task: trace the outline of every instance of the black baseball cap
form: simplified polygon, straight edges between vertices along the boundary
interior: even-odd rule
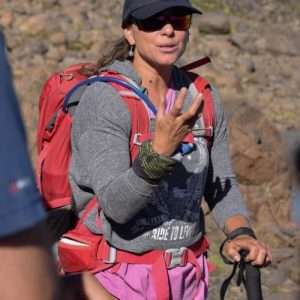
[[[125,26],[131,16],[136,19],[141,20],[146,19],[159,13],[165,10],[172,8],[177,8],[175,7],[181,8],[189,12],[189,13],[193,13],[202,14],[200,10],[192,6],[189,0],[125,0],[124,7],[123,5],[122,27],[126,27]]]

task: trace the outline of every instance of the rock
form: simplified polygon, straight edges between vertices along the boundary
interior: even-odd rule
[[[237,1],[233,0],[225,0],[225,3],[234,11],[238,13],[249,13],[249,11],[255,11],[255,12],[259,10],[262,1],[260,0],[241,0]]]
[[[297,260],[290,270],[290,274],[289,275],[291,276],[289,276],[299,287],[300,283],[300,272],[299,268],[295,267],[295,265],[296,267],[298,263],[299,265],[299,260]]]
[[[279,159],[279,155],[277,149],[281,147],[281,141],[279,133],[257,109],[246,104],[245,104],[237,108],[237,109],[230,121],[230,128],[232,157],[236,172],[240,182],[246,184],[262,184],[270,181],[278,171],[279,167],[278,161]]]
[[[275,288],[275,292],[269,295],[267,299],[266,297],[266,300],[280,300],[284,299],[293,300],[299,300],[299,292],[295,291],[296,292],[287,292],[289,291],[283,292],[277,290],[280,288],[276,289]]]
[[[80,37],[80,33],[75,31],[67,31],[65,34],[67,42],[67,44],[71,44],[76,42]]]
[[[274,267],[270,267],[270,268],[263,269],[264,282],[267,286],[280,286],[286,279],[288,275],[287,273],[282,270],[277,269],[279,268]]]
[[[217,68],[214,66],[207,68],[203,74],[209,81],[220,89],[225,90],[229,90],[232,92],[237,92],[237,93],[241,92],[242,88],[240,80],[236,74],[232,71],[231,72],[229,71],[221,70],[221,68]]]
[[[260,220],[261,224],[265,226],[263,231],[274,222],[277,224],[284,224],[290,220],[290,202],[286,199],[290,199],[290,188],[287,170],[287,163],[284,159],[283,153],[279,150],[282,148],[282,141],[279,133],[275,127],[271,124],[261,112],[245,103],[236,106],[232,105],[232,110],[229,124],[230,132],[230,145],[231,153],[234,169],[241,186],[241,190],[246,200],[247,206],[251,213],[251,218],[256,221]],[[268,241],[274,246],[278,246],[282,241],[282,233],[275,238],[267,237]],[[285,244],[289,244],[289,239],[284,239]],[[277,233],[273,232],[274,236]]]
[[[46,32],[47,31],[48,21],[48,15],[46,14],[39,14],[41,15],[32,16],[27,19],[19,25],[19,29],[22,33],[27,35],[30,36],[35,36],[40,35]]]
[[[254,73],[256,70],[255,62],[254,61],[251,57],[247,56],[242,56],[237,60],[237,64],[238,64],[236,68],[237,73],[244,75],[246,75],[250,73]]]
[[[53,33],[49,36],[49,40],[53,45],[58,46],[64,44],[65,44],[66,40],[66,36],[64,32],[55,32]]]
[[[38,40],[34,40],[31,45],[30,50],[30,51],[33,55],[36,54],[43,55],[47,53],[48,51],[48,46],[46,42],[45,44],[45,41]]]
[[[63,46],[59,48],[55,47],[50,47],[46,55],[47,59],[57,62],[57,63],[63,60],[65,56],[66,50],[67,49]]]
[[[300,38],[298,33],[288,32],[290,33],[282,33],[278,28],[274,26],[273,28],[267,30],[269,31],[264,30],[258,35],[251,33],[233,33],[230,38],[232,44],[244,50],[254,54],[258,53],[269,52],[278,55],[285,55],[300,56]],[[276,34],[273,33],[276,32]]]
[[[209,12],[202,15],[193,21],[196,25],[199,31],[202,32],[212,34],[229,34],[230,32],[230,24],[229,17],[222,13],[215,13]]]
[[[258,49],[256,44],[253,42],[256,42],[257,37],[253,34],[247,33],[232,33],[229,39],[232,44],[240,49],[244,51],[246,51],[252,54],[256,54],[258,53]],[[265,40],[263,39],[261,39],[260,43],[263,44]]]
[[[86,49],[87,49],[91,48],[94,43],[98,43],[97,38],[98,38],[100,34],[99,31],[95,30],[82,30],[80,33],[80,38],[79,36],[80,42]],[[100,42],[101,44],[101,41]]]
[[[80,30],[86,26],[86,23],[88,23],[88,19],[84,11],[78,10],[79,9],[75,6],[72,6],[68,5],[64,10],[65,15],[69,17],[72,23],[72,31],[75,31],[80,32]]]
[[[11,27],[14,21],[14,16],[12,11],[5,10],[1,12],[0,13],[0,25],[2,25],[4,27]]]
[[[16,50],[20,48],[19,47],[24,43],[24,40],[22,36],[18,35],[11,38],[6,38],[7,44],[6,42],[6,46],[8,50],[8,51],[16,53]]]
[[[299,33],[280,33],[276,32],[276,27],[275,29],[274,27],[274,31],[272,31],[268,34],[267,34],[265,43],[264,48],[267,51],[273,52],[275,54],[285,55],[300,56],[300,40]],[[258,44],[258,49],[260,49],[259,45]],[[275,32],[277,33],[275,35],[274,32]]]
[[[59,5],[61,1],[59,0],[48,0],[44,3],[42,4],[45,6],[42,6],[46,9],[53,9],[53,7]]]
[[[253,47],[256,48],[256,52],[263,52],[268,51],[272,53],[281,55],[285,55],[300,56],[300,38],[298,32],[282,32],[282,28],[277,26],[273,26],[261,32],[260,36],[256,37],[257,38],[252,39],[251,43],[253,43]],[[250,42],[247,43],[250,44]]]

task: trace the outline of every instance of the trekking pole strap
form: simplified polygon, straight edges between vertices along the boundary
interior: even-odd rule
[[[227,242],[232,240],[241,235],[248,235],[254,238],[255,239],[257,239],[255,234],[253,230],[251,228],[247,227],[242,227],[238,228],[229,233],[226,238],[222,243],[220,247],[219,252],[223,260],[226,264],[235,264],[227,258],[223,253],[223,250],[224,246]]]
[[[256,239],[255,233],[254,232],[251,228],[247,227],[241,227],[234,230],[228,234],[226,238],[222,243],[219,250],[221,256],[225,264],[229,264],[233,265],[233,268],[231,273],[224,281],[221,286],[220,293],[220,299],[223,300],[225,299],[225,295],[227,291],[229,285],[237,270],[238,269],[239,269],[237,279],[237,286],[240,286],[242,282],[247,289],[247,293],[248,295],[248,291],[247,287],[249,286],[246,281],[247,277],[247,274],[245,274],[248,269],[247,270],[248,265],[245,261],[244,259],[247,255],[247,251],[243,250],[240,252],[241,258],[240,262],[233,262],[228,259],[223,253],[223,249],[226,242],[230,241],[241,235],[248,235]],[[260,281],[257,281],[258,285],[260,286]],[[261,298],[256,299],[259,300],[263,298]]]

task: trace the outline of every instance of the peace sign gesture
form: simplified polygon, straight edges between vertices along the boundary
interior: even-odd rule
[[[157,111],[156,120],[155,130],[153,139],[152,143],[152,147],[154,151],[161,155],[167,156],[171,156],[175,151],[184,138],[192,129],[195,123],[199,117],[202,112],[203,106],[203,95],[200,93],[196,96],[187,111],[183,112],[182,110],[187,93],[187,88],[181,88],[176,99],[173,107],[170,112],[165,112],[165,100],[161,101]]]

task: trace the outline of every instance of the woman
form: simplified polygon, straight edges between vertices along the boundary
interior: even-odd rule
[[[91,85],[85,90],[75,114],[72,135],[72,158],[70,176],[76,207],[80,211],[95,194],[99,200],[102,210],[100,217],[103,225],[102,230],[107,241],[116,248],[124,251],[142,254],[149,251],[160,250],[172,255],[186,248],[190,255],[193,245],[202,243],[205,230],[203,213],[201,209],[201,198],[204,196],[212,210],[218,224],[227,235],[239,228],[250,227],[248,217],[231,168],[227,147],[224,115],[217,92],[212,88],[215,113],[214,138],[209,152],[204,138],[195,138],[193,146],[185,153],[178,154],[178,149],[182,144],[183,139],[198,126],[203,106],[203,94],[193,97],[190,89],[191,81],[184,72],[174,65],[183,53],[187,45],[192,14],[202,13],[192,6],[188,0],[167,1],[139,0],[127,0],[124,5],[122,24],[125,39],[98,65],[124,75],[143,89],[157,110],[157,114],[148,111],[152,132],[152,140],[141,143],[139,154],[131,164],[128,144],[130,136],[131,115],[118,92],[108,84],[98,82]],[[205,252],[183,263],[166,264],[169,287],[164,285],[158,292],[160,274],[156,274],[154,264],[120,264],[117,269],[110,269],[97,273],[96,277],[111,294],[120,299],[162,299],[162,289],[170,289],[167,297],[174,299],[207,299],[208,274]],[[224,252],[232,260],[236,261],[240,259],[239,250],[244,249],[250,251],[246,259],[257,265],[264,266],[272,260],[267,246],[248,235],[250,229],[225,244]],[[94,233],[100,232],[97,226],[97,209],[87,218],[86,225]]]

